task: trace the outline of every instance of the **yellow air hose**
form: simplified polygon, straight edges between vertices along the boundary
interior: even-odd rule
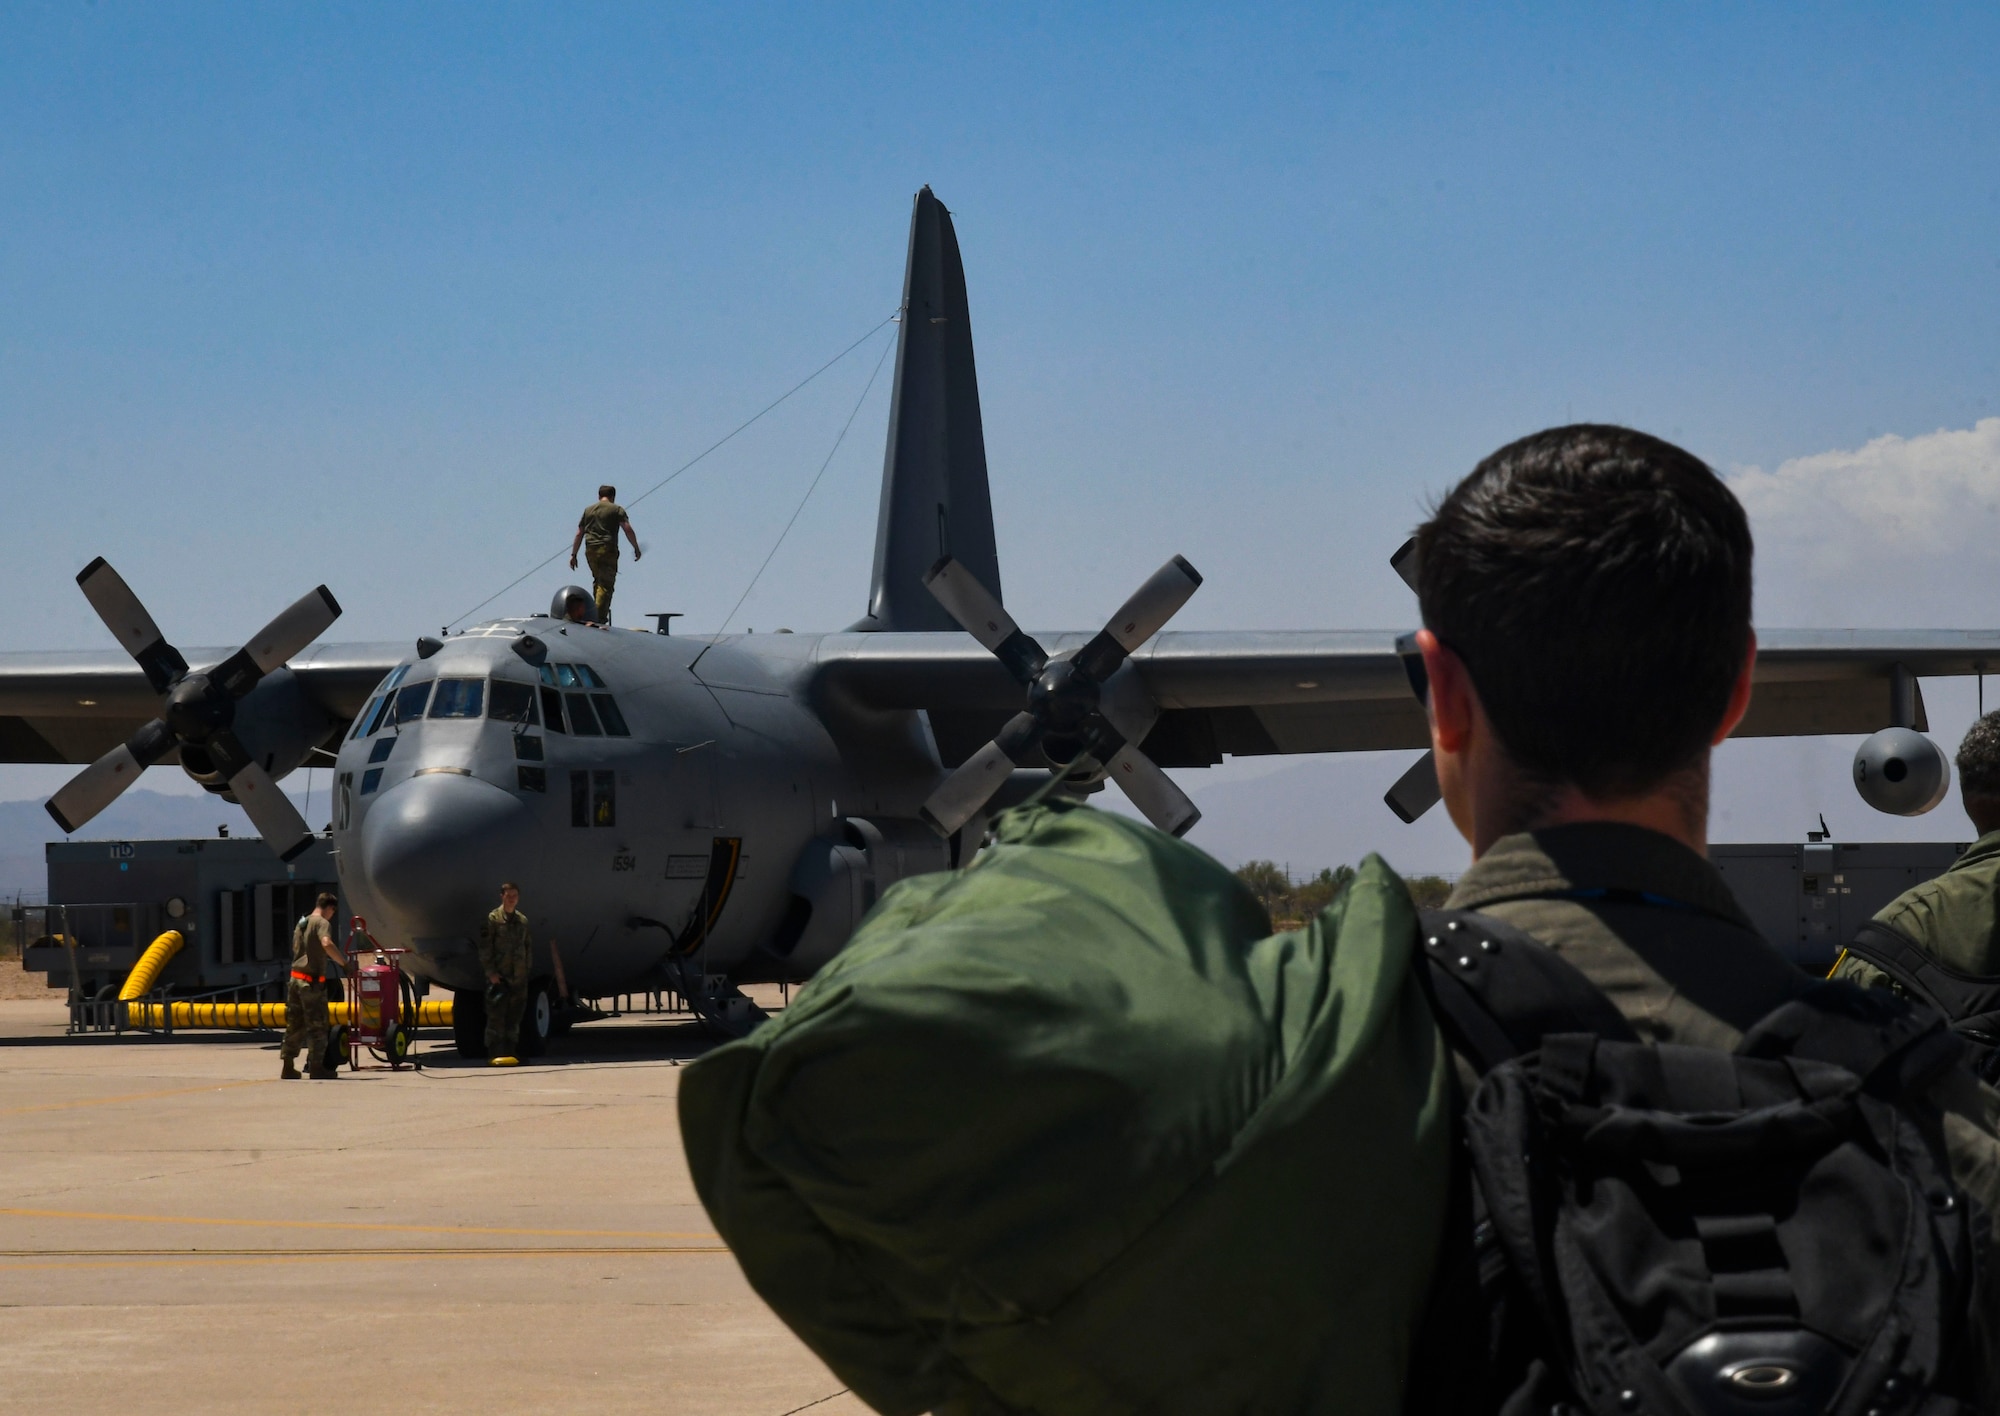
[[[143,954],[120,990],[119,1000],[127,1004],[127,1026],[147,1028],[185,1028],[247,1029],[252,1028],[283,1028],[286,1023],[286,1008],[283,1002],[242,1003],[179,1001],[166,1004],[138,1002],[152,989],[165,966],[186,943],[180,931],[168,931],[157,937]],[[449,1026],[452,1021],[452,1004],[449,999],[420,1001],[416,1021],[423,1026]],[[329,1023],[341,1026],[349,1022],[349,1007],[345,1001],[329,1001]]]
[[[119,1001],[129,1001],[141,998],[154,987],[160,973],[171,958],[184,946],[185,940],[179,931],[170,930],[158,936],[145,951],[123,985],[119,994]]]
[[[167,1004],[130,1002],[127,1009],[128,1025],[141,1028],[159,1028],[171,1025],[174,1029],[191,1028],[242,1029],[285,1027],[287,1010],[282,1002],[244,1003],[178,1001]],[[452,1003],[447,999],[421,1001],[417,1021],[422,1026],[450,1026],[452,1019]],[[338,1026],[350,1022],[348,1004],[336,1001],[329,1003],[329,1023]]]

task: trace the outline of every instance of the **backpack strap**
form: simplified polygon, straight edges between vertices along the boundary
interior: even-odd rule
[[[1482,1075],[1503,1062],[1539,1047],[1545,1035],[1588,1032],[1614,1042],[1639,1040],[1617,1006],[1576,967],[1524,931],[1478,911],[1424,910],[1419,914],[1423,979],[1435,1016],[1450,1045]]]
[[[1967,975],[1936,960],[1900,930],[1877,920],[1864,923],[1845,950],[1883,971],[1912,995],[1940,1011],[1961,1031],[1988,1045],[2000,1042],[2000,977]]]

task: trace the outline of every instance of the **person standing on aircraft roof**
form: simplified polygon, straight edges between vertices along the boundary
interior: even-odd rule
[[[1890,932],[1889,945],[1904,940],[1957,974],[1979,979],[2000,976],[2000,833],[2000,709],[1977,720],[1962,742],[1955,758],[1964,808],[1980,836],[1948,871],[1903,893],[1874,916],[1873,925]],[[1839,958],[1831,975],[1874,987],[1895,986],[1890,974],[1861,956],[1861,951],[1875,952],[1865,936]]]
[[[528,917],[518,909],[520,894],[518,886],[510,880],[502,884],[500,906],[489,913],[483,924],[478,949],[481,968],[487,978],[485,1046],[492,1066],[518,1066],[517,1047],[530,975],[532,946]]]
[[[348,960],[332,938],[331,924],[339,904],[334,893],[320,893],[313,911],[301,918],[295,928],[291,969],[286,992],[286,1029],[281,1051],[281,1079],[297,1079],[300,1075],[293,1062],[303,1049],[307,1060],[307,1075],[315,1079],[336,1079],[337,1072],[326,1054],[330,1028],[325,969],[327,957],[345,969]]]
[[[642,551],[625,509],[615,502],[615,486],[607,484],[599,487],[599,499],[586,508],[580,518],[569,558],[569,569],[576,570],[579,547],[583,547],[593,580],[597,621],[608,626],[619,560],[617,537],[621,530],[633,547],[635,564],[642,558]]]

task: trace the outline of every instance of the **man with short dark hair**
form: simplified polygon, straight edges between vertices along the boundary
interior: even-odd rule
[[[330,1029],[325,967],[328,956],[343,969],[349,961],[332,938],[331,924],[338,908],[337,896],[324,892],[318,895],[314,910],[301,918],[295,927],[291,968],[286,993],[286,1030],[281,1049],[281,1079],[299,1079],[294,1060],[302,1050],[307,1058],[307,1076],[314,1079],[336,1079],[337,1072],[326,1054]]]
[[[477,953],[487,984],[485,1041],[491,1066],[518,1066],[517,1048],[532,963],[532,945],[528,917],[518,909],[521,891],[513,881],[505,881],[501,887],[499,907],[490,912],[483,924]]]
[[[585,509],[579,521],[569,558],[569,569],[576,570],[578,547],[584,549],[592,576],[597,621],[605,626],[611,623],[610,612],[619,559],[617,537],[621,531],[631,544],[636,564],[642,557],[642,551],[625,509],[615,502],[615,485],[600,485],[598,500]]]
[[[1576,966],[1614,1003],[1643,1041],[1730,1050],[1751,1026],[1812,983],[1760,937],[1705,853],[1711,750],[1735,729],[1749,705],[1756,648],[1751,622],[1752,539],[1740,504],[1708,467],[1681,449],[1632,430],[1588,425],[1551,429],[1499,449],[1452,490],[1417,536],[1423,628],[1415,637],[1443,801],[1474,855],[1446,908],[1478,911],[1524,931]],[[1954,1179],[2000,1221],[2000,1098],[1957,1067],[1922,1092],[1943,1132]]]
[[[1904,892],[1874,916],[1874,923],[1891,930],[1955,972],[1979,979],[2000,975],[2000,843],[2000,709],[1978,718],[1963,740],[1955,759],[1964,809],[1980,836],[1945,873]],[[1844,952],[1831,975],[1871,986],[1890,986],[1887,973],[1856,955]]]

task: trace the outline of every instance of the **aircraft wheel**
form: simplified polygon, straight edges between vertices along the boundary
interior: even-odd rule
[[[486,1008],[483,992],[478,990],[460,990],[453,993],[452,1029],[456,1051],[463,1058],[478,1060],[487,1057],[485,1041]]]
[[[555,1029],[555,1001],[552,987],[547,980],[537,979],[529,984],[520,1027],[519,1048],[521,1056],[540,1056],[546,1052],[549,1040]]]

